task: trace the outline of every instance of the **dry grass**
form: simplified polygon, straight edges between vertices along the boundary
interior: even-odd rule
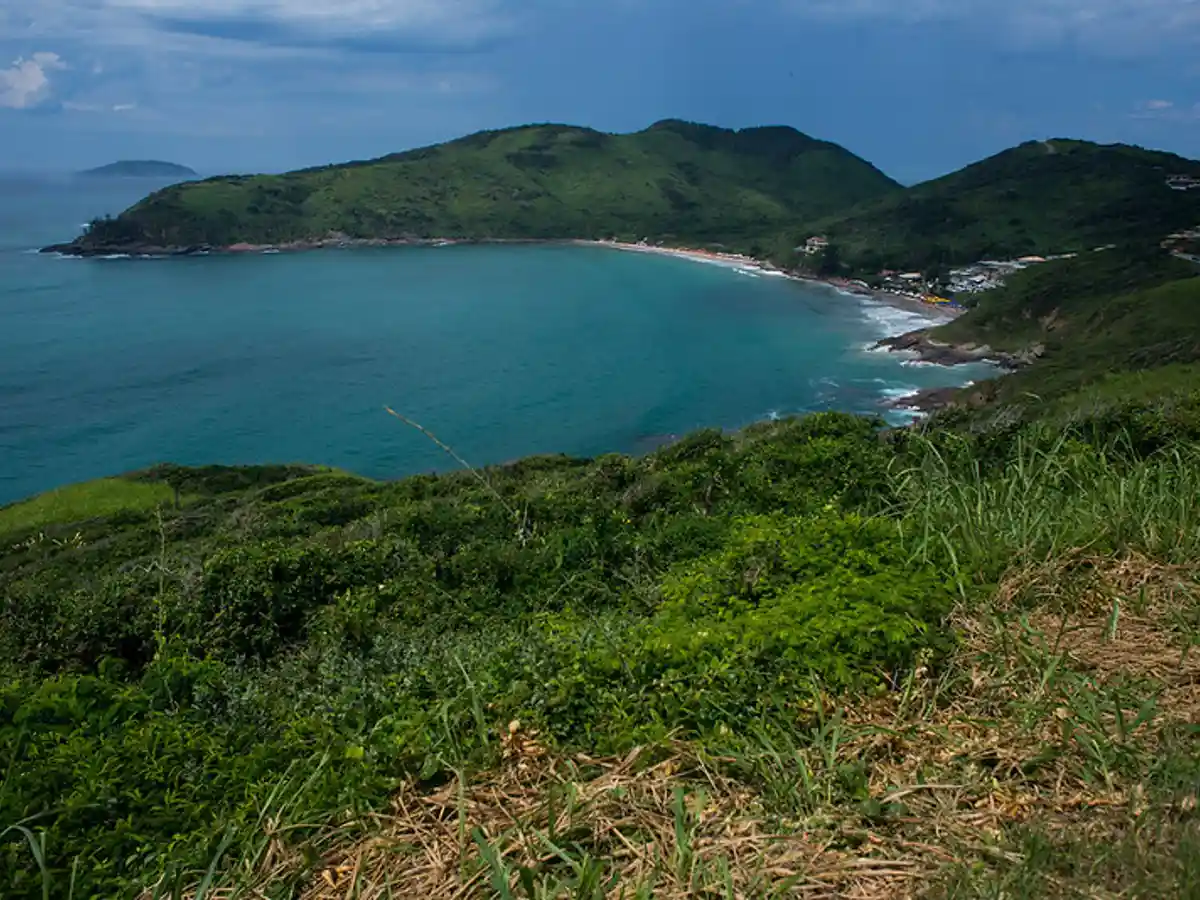
[[[504,736],[504,764],[484,778],[456,778],[435,792],[409,785],[397,794],[389,814],[327,831],[310,846],[318,864],[278,840],[242,890],[207,895],[261,897],[288,872],[311,871],[299,895],[306,900],[520,898],[907,898],[935,892],[954,871],[992,872],[1027,862],[1009,838],[1015,825],[1100,848],[1131,832],[1151,804],[1138,769],[1172,723],[1195,722],[1200,702],[1200,659],[1188,653],[1187,617],[1195,612],[1194,572],[1134,560],[1077,559],[1012,575],[1001,585],[994,608],[954,618],[961,640],[954,658],[936,674],[921,668],[887,695],[821,711],[824,730],[805,732],[786,748],[747,748],[730,756],[681,745],[632,752],[623,758],[597,759],[552,755],[518,722]],[[1121,885],[1048,873],[1045,882],[1056,895],[1111,899],[1127,895]],[[1197,802],[1194,790],[1157,809],[1182,834]],[[834,787],[839,769],[849,766],[865,771],[865,790],[854,796]],[[1131,678],[1154,696],[1151,712],[1136,715],[1122,686]],[[796,793],[794,807],[784,811],[765,787]]]
[[[1161,713],[1179,721],[1200,724],[1200,654],[1195,647],[1200,619],[1200,576],[1194,567],[1162,565],[1140,557],[1108,559],[1077,556],[1011,577],[1002,584],[998,599],[1002,609],[1033,603],[1037,610],[1024,618],[1025,627],[1050,639],[1053,651],[1069,656],[1071,667],[1104,682],[1129,676],[1152,683],[1157,689]]]
[[[379,818],[374,836],[331,849],[301,896],[307,900],[400,897],[457,898],[504,896],[497,878],[516,896],[632,897],[641,895],[662,898],[711,897],[909,897],[913,880],[929,870],[900,844],[866,837],[862,847],[852,852],[835,846],[835,834],[826,829],[808,831],[784,826],[765,812],[752,790],[719,774],[713,763],[680,746],[664,759],[648,760],[649,752],[636,750],[621,759],[552,759],[514,729],[507,743],[516,748],[501,772],[471,784],[456,779],[432,794],[406,788],[396,796],[393,814]],[[597,876],[589,893],[580,892],[581,869],[594,863]],[[522,867],[535,877],[523,893]]]

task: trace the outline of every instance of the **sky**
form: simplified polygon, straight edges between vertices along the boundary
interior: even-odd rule
[[[937,176],[1025,140],[1064,137],[1132,143],[1200,158],[1200,0],[0,0],[0,170],[71,170],[128,158],[159,158],[189,165],[203,173],[271,171],[381,155],[486,129],[536,122],[562,122],[621,132],[639,130],[662,118],[681,118],[729,127],[781,124],[842,144],[906,184]]]

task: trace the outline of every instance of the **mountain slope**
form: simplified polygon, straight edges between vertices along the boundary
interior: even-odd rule
[[[782,126],[735,131],[670,120],[633,134],[615,135],[564,125],[543,125],[480,133],[452,142],[364,162],[323,167],[274,176],[224,177],[160,190],[112,221],[97,222],[77,243],[78,248],[140,244],[166,246],[298,241],[340,233],[351,237],[572,238],[627,237],[722,242],[743,246],[791,226],[901,189],[894,181],[848,151]]]
[[[926,268],[948,263],[963,263],[990,257],[1009,258],[1026,254],[1050,254],[1150,238],[1157,242],[1172,231],[1200,224],[1200,190],[1173,190],[1166,182],[1171,175],[1200,176],[1200,162],[1166,153],[1122,145],[1099,145],[1084,141],[1057,140],[1026,143],[943,177],[863,205],[815,224],[814,231],[825,231],[838,246],[842,259],[860,271],[877,271],[883,268]]]
[[[959,345],[976,344],[1015,354],[1036,346],[1038,358],[1027,368],[960,393],[960,398],[972,397],[975,404],[1031,404],[1034,411],[1047,402],[1122,373],[1146,372],[1171,365],[1200,362],[1200,268],[1157,249],[1122,248],[1035,266],[1018,274],[1005,287],[984,295],[977,306],[956,320],[929,333],[933,339]]]

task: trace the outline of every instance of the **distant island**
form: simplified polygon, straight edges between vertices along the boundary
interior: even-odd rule
[[[199,173],[188,167],[170,162],[154,160],[124,160],[79,172],[79,175],[89,177],[194,177]]]

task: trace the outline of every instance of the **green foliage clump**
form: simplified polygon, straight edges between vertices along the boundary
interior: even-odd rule
[[[800,518],[756,517],[739,521],[721,551],[675,573],[663,586],[664,602],[648,646],[676,666],[710,659],[753,668],[770,667],[776,683],[789,683],[793,689],[811,676],[838,689],[862,685],[864,680],[879,679],[912,661],[917,651],[931,646],[936,624],[948,611],[953,597],[951,585],[928,567],[912,564],[893,522],[827,512],[821,516]]]

